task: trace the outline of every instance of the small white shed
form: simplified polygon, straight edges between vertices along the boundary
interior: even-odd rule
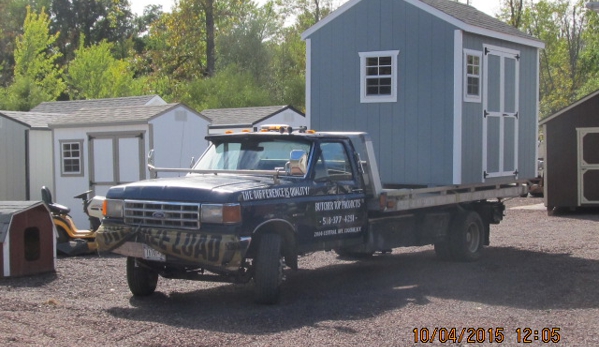
[[[224,133],[229,130],[234,130],[247,129],[252,130],[266,124],[285,124],[296,128],[302,126],[309,126],[306,115],[289,105],[276,106],[253,107],[239,108],[208,109],[201,112],[201,114],[210,119],[211,123],[209,130],[209,134],[215,134]]]
[[[61,115],[56,114],[10,111],[0,111],[0,201],[6,201],[41,200],[40,188],[45,185],[53,189],[52,134],[47,124]]]
[[[147,154],[154,148],[155,165],[163,167],[188,167],[192,157],[198,157],[207,147],[206,137],[209,120],[184,104],[178,103],[166,105],[99,108],[84,108],[59,118],[49,125],[53,132],[54,159],[55,165],[55,201],[71,207],[73,217],[79,228],[87,228],[88,220],[80,207],[82,202],[72,197],[87,190],[93,190],[93,195],[104,195],[110,186],[136,181],[150,177],[146,165]]]

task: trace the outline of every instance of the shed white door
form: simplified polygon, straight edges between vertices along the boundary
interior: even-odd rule
[[[143,132],[135,132],[131,133],[103,134],[89,134],[90,186],[95,195],[105,195],[110,187],[119,184],[137,181],[145,178],[144,161],[145,154],[144,147]]]
[[[484,67],[483,119],[483,171],[485,179],[497,177],[517,176],[518,151],[519,83],[519,52],[503,48],[491,46],[485,46],[483,63]]]
[[[579,205],[582,206],[592,204],[599,204],[599,150],[599,128],[582,128],[577,130],[578,138],[578,186]]]

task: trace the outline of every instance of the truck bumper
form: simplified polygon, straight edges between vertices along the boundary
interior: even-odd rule
[[[241,266],[251,241],[250,237],[240,237],[233,235],[226,235],[203,233],[191,231],[149,228],[141,227],[133,227],[121,224],[102,224],[96,233],[96,241],[99,252],[112,252],[124,255],[151,260],[157,260],[155,255],[165,255],[158,261],[185,263],[193,266],[217,268],[229,271],[237,271]],[[157,252],[146,252],[150,248]],[[147,257],[151,253],[153,258]]]

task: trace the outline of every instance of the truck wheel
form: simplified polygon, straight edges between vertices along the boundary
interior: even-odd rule
[[[127,257],[127,282],[130,290],[134,296],[147,296],[153,294],[157,286],[158,277],[158,273],[147,268],[137,264],[136,258],[132,257]]]
[[[484,234],[484,226],[481,218],[477,212],[471,211],[463,212],[457,214],[451,224],[449,239],[449,245],[452,257],[456,260],[463,261],[474,261],[480,258],[482,254]]]
[[[272,233],[262,234],[260,238],[258,253],[255,260],[254,271],[255,292],[254,297],[256,302],[262,304],[274,304],[278,302],[280,295],[280,287],[283,276],[283,267],[281,253],[281,239],[280,235]]]

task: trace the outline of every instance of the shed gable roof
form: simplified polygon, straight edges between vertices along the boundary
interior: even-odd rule
[[[56,120],[63,115],[62,114],[48,113],[27,112],[15,111],[0,111],[0,115],[1,114],[20,123],[33,129],[48,129],[48,124]]]
[[[547,117],[539,122],[539,125],[543,125],[557,118],[566,113],[570,110],[590,100],[598,97],[599,95],[599,90],[596,91],[582,98],[570,105],[566,107]]]
[[[150,103],[165,104],[164,100],[157,95],[147,95],[143,96],[138,96],[114,98],[83,100],[65,101],[43,102],[31,110],[31,112],[69,114],[83,108],[112,108],[121,107],[142,106],[150,104]]]
[[[56,128],[99,125],[114,125],[131,124],[146,123],[151,119],[173,109],[184,105],[179,103],[156,106],[136,106],[122,107],[100,108],[86,108],[80,109],[70,114],[59,117],[49,124],[50,128]]]
[[[14,214],[26,211],[37,207],[44,204],[40,201],[0,201],[0,242],[4,242],[5,238],[8,233],[11,221]]]
[[[469,5],[449,0],[391,0],[394,1],[403,1],[413,5],[431,14],[456,26],[464,31],[518,43],[543,49],[544,45],[542,41],[515,28],[495,18],[484,13]],[[369,0],[350,0],[319,22],[307,30],[302,35],[302,39],[306,39],[321,28],[360,2]]]
[[[246,124],[255,124],[282,112],[289,109],[295,112],[301,116],[305,116],[303,113],[288,105],[280,105],[278,106],[252,107],[240,108],[211,109],[203,110],[201,114],[210,119],[213,125]]]

